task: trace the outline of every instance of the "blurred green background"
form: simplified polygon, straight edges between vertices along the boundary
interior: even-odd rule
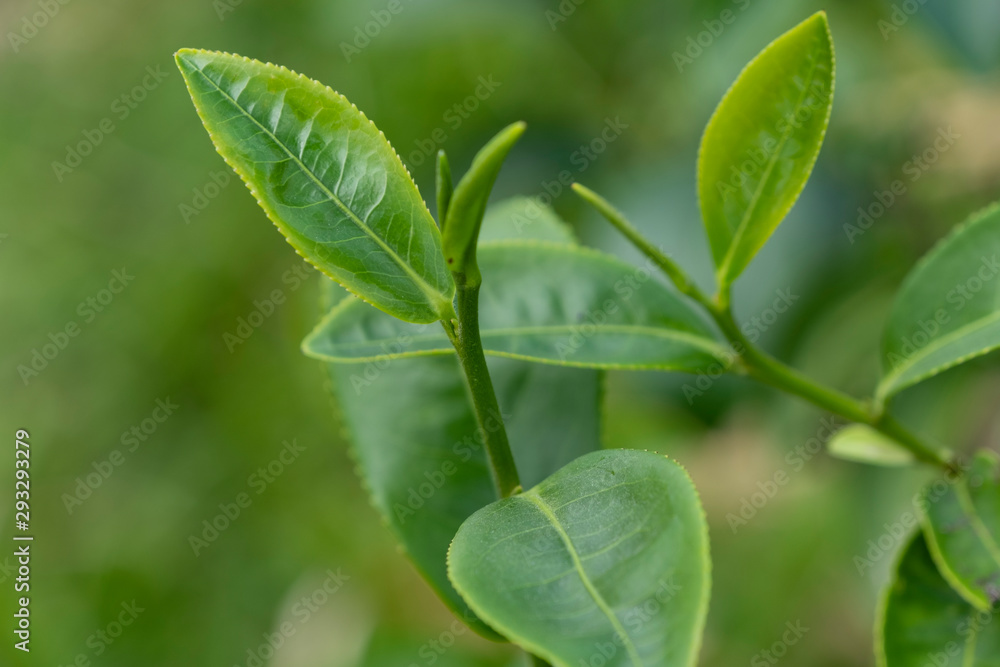
[[[515,654],[463,632],[395,548],[357,482],[326,393],[321,365],[299,355],[298,344],[316,317],[318,278],[297,279],[298,259],[211,148],[171,58],[181,46],[225,50],[289,66],[343,92],[386,132],[427,196],[432,190],[432,152],[445,147],[460,172],[486,138],[514,119],[530,125],[498,181],[496,196],[554,194],[554,205],[590,244],[639,259],[573,197],[551,185],[562,169],[605,194],[697,276],[710,280],[709,256],[698,218],[693,176],[699,136],[715,104],[746,62],[769,41],[819,8],[828,10],[837,48],[837,88],[832,124],[812,180],[791,215],[737,286],[738,316],[758,319],[761,343],[783,359],[856,395],[869,395],[878,372],[878,336],[894,290],[918,257],[966,215],[1000,196],[1000,5],[993,0],[805,1],[400,0],[401,11],[384,22],[388,1],[183,0],[163,4],[113,0],[5,0],[0,7],[0,147],[0,324],[4,354],[0,519],[4,536],[12,534],[13,432],[29,429],[32,443],[33,638],[30,658],[12,649],[13,547],[0,549],[1,664],[64,665],[273,665],[277,667],[504,664]],[[815,667],[871,665],[875,602],[897,541],[887,539],[926,473],[874,469],[795,452],[826,433],[819,412],[745,381],[722,379],[689,400],[696,378],[650,373],[610,375],[604,437],[609,446],[655,448],[688,466],[703,496],[712,530],[714,590],[702,661],[706,665],[770,664],[764,654],[792,622],[810,628],[780,662]],[[906,422],[956,449],[1000,443],[1000,371],[995,354],[906,393],[898,405]],[[253,502],[202,547],[190,541],[243,492]],[[791,477],[743,526],[731,519],[780,470]],[[277,289],[283,300],[247,338],[232,342],[240,322]],[[899,178],[907,190],[862,230],[857,220]],[[591,160],[577,152],[616,119],[627,128]],[[304,450],[267,483],[260,474],[292,440]],[[257,649],[287,621],[295,631],[270,658]],[[795,301],[780,317],[769,310],[780,292]],[[952,138],[916,162],[943,132]],[[881,536],[890,553],[866,555]]]

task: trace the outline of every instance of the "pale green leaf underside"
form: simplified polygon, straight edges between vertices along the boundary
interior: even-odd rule
[[[878,388],[878,396],[883,401],[910,386],[966,361],[1000,348],[1000,205],[994,205],[976,214],[954,231],[923,259],[908,277],[900,291],[890,313],[883,340],[883,367],[885,375]]]
[[[353,293],[395,317],[414,322],[431,322],[450,312],[455,288],[443,257],[439,232],[408,172],[382,134],[356,107],[331,89],[287,69],[229,54],[185,49],[175,56],[200,116],[219,153],[242,178],[268,216],[302,256]]]
[[[879,667],[1000,667],[1000,624],[988,614],[982,616],[949,587],[935,566],[923,535],[918,533],[905,549],[885,594],[876,631],[876,650]]]
[[[832,456],[846,460],[884,466],[899,466],[914,463],[913,454],[898,444],[898,443],[866,425],[854,424],[843,428],[834,435],[827,445],[828,451]]]
[[[494,639],[500,638],[471,613],[446,576],[446,553],[452,539],[465,518],[497,498],[461,369],[456,357],[439,356],[367,363],[325,364],[362,480],[383,520],[423,576],[453,611],[479,633]],[[591,370],[562,368],[506,359],[490,358],[489,368],[523,485],[534,485],[577,457],[600,448],[599,433],[600,372]],[[565,225],[547,209],[541,222],[526,229],[536,237],[547,238],[566,232]],[[503,211],[490,209],[484,222],[484,230],[499,237],[511,226]],[[330,282],[326,311],[348,295]]]
[[[528,197],[513,197],[493,204],[487,209],[479,237],[480,243],[502,240],[534,240],[568,244],[575,244],[576,240],[572,229],[548,207],[540,205],[536,199]]]
[[[510,639],[558,667],[576,667],[600,656],[604,666],[654,667],[686,667],[695,663],[705,618],[710,584],[707,527],[696,492],[685,470],[661,455],[633,450],[594,452],[578,459],[527,492],[494,503],[471,516],[459,530],[449,552],[449,576],[475,612]]]
[[[596,251],[548,243],[513,241],[482,244],[478,259],[483,276],[479,319],[486,354],[565,365],[598,368],[645,368],[694,372],[723,364],[727,354],[700,316],[666,286],[634,267]],[[331,312],[302,343],[306,355],[329,361],[372,360],[388,357],[454,353],[450,343],[441,327],[413,325],[399,322],[357,301],[345,302]]]
[[[794,204],[809,177],[823,141],[832,105],[835,66],[832,41],[824,12],[816,14],[775,40],[748,64],[715,111],[705,131],[698,156],[698,189],[701,208],[720,284],[727,285],[737,278],[760,250]]]
[[[978,609],[987,610],[1000,601],[1000,461],[993,452],[984,451],[977,454],[965,476],[942,492],[940,487],[931,486],[924,493],[926,512],[925,531],[928,543],[941,572],[959,594]]]

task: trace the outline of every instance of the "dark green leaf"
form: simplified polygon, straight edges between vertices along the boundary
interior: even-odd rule
[[[455,287],[442,255],[440,234],[414,183],[386,139],[359,110],[330,88],[283,68],[224,53],[185,49],[175,55],[198,112],[219,153],[244,181],[272,221],[301,255],[350,291],[393,316],[412,322],[431,322],[450,316]]]
[[[705,618],[710,584],[707,527],[695,489],[685,471],[662,455],[634,450],[594,452],[578,459],[530,490],[494,503],[470,516],[458,532],[449,551],[449,577],[472,608],[493,627],[520,646],[560,667],[597,664],[612,666],[658,665],[687,666],[695,663]]]
[[[966,603],[945,581],[935,566],[923,535],[918,533],[904,550],[891,582],[887,588],[876,630],[876,652],[879,667],[1000,667],[1000,625],[992,613],[980,613]]]
[[[926,531],[928,542],[943,575],[968,602],[983,611],[1000,602],[1000,460],[994,452],[982,451],[976,455],[970,467],[962,478],[949,485],[942,482],[928,487],[923,494],[923,501],[926,508]]]

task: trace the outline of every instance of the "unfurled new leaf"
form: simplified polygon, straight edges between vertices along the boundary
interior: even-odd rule
[[[631,450],[594,452],[578,459],[530,490],[496,502],[472,515],[460,528],[449,551],[448,572],[457,589],[477,614],[506,637],[558,667],[595,664],[595,655],[608,667],[632,667],[638,665],[687,667],[695,663],[706,614],[710,583],[707,528],[699,500],[689,477],[678,465],[655,453]]]
[[[970,467],[962,478],[948,485],[941,483],[929,486],[923,494],[923,503],[926,509],[926,536],[935,560],[941,572],[957,592],[978,609],[985,611],[1000,603],[1000,460],[992,451],[982,451],[975,456]]]
[[[926,256],[907,278],[892,308],[882,343],[884,377],[878,389],[878,398],[883,401],[906,388],[964,362],[987,353],[1000,347],[1000,205],[994,205],[978,213],[951,234]]]
[[[1000,649],[1000,625],[992,613],[981,613],[966,603],[948,584],[938,571],[922,534],[917,534],[904,550],[886,592],[876,630],[876,653],[879,667],[996,667]]]
[[[280,67],[224,53],[184,49],[175,57],[202,120],[222,158],[240,175],[267,214],[295,249],[315,266],[355,294],[395,317],[412,322],[433,322],[451,314],[455,286],[443,258],[439,232],[416,187],[399,158],[377,128],[344,97],[317,82]]]
[[[526,126],[522,121],[511,125],[500,132],[477,153],[469,169],[456,186],[448,204],[447,220],[443,228],[444,253],[451,272],[462,273],[474,268],[476,247],[488,199],[501,167],[510,150],[523,133]]]
[[[715,111],[705,131],[700,148],[698,168],[698,189],[701,208],[720,284],[725,287],[735,280],[760,250],[794,204],[809,177],[823,141],[831,109],[834,83],[834,52],[825,13],[818,13],[775,40],[745,68]]]
[[[478,253],[484,281],[480,301],[480,326],[485,353],[568,366],[694,371],[726,368],[729,356],[702,318],[674,292],[642,270],[599,252],[562,244],[512,241],[482,244]],[[302,344],[306,355],[326,361],[371,361],[379,358],[453,353],[453,348],[443,329],[405,324],[354,300],[345,302],[327,315]]]

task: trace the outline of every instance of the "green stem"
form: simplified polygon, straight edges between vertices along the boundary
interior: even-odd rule
[[[919,460],[952,472],[958,469],[939,452],[909,431],[892,417],[884,412],[873,412],[868,405],[836,390],[822,386],[754,346],[742,333],[733,317],[730,305],[730,290],[728,286],[722,286],[714,300],[709,298],[694,284],[677,264],[646,239],[624,216],[599,195],[579,184],[574,184],[573,189],[585,200],[597,209],[602,215],[665,273],[678,290],[700,304],[711,315],[730,343],[746,372],[758,381],[797,396],[823,409],[852,421],[868,425],[894,440],[907,449]]]
[[[531,659],[531,664],[535,667],[551,667],[550,663],[547,662],[541,658],[537,656],[529,654]]]
[[[475,414],[488,457],[495,484],[501,497],[508,497],[520,491],[521,485],[494,389],[484,355],[479,328],[479,297],[480,281],[463,273],[454,273],[457,286],[457,316],[455,320],[442,322],[456,350],[467,381]]]

